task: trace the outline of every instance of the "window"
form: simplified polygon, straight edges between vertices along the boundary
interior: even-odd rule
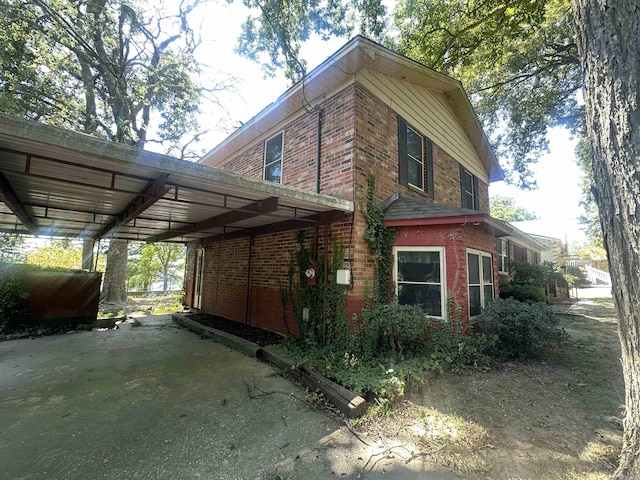
[[[474,210],[479,210],[478,191],[478,182],[477,178],[463,167],[460,165],[461,200],[461,204],[462,208]]]
[[[415,187],[425,192],[432,198],[434,189],[433,182],[433,144],[428,138],[422,135],[415,129],[407,124],[406,120],[398,115],[398,139],[399,161],[399,182],[403,185]]]
[[[407,127],[407,156],[408,180],[409,184],[418,188],[424,191],[424,172],[423,149],[423,137],[416,132],[411,127]]]
[[[469,316],[472,317],[480,314],[482,309],[494,298],[494,287],[492,261],[492,257],[490,254],[478,251],[468,250],[467,253],[468,279],[469,301]]]
[[[514,244],[513,247],[513,260],[519,262],[528,262],[527,250],[526,247],[524,247]]]
[[[394,280],[396,284],[398,300],[400,304],[421,306],[427,316],[443,318],[443,308],[445,295],[444,248],[438,247],[394,247]]]
[[[538,251],[534,251],[532,252],[533,256],[533,264],[536,265],[540,263],[540,255]]]
[[[509,255],[509,241],[501,238],[497,238],[496,241],[497,263],[498,267],[498,272],[503,273],[509,273],[510,268]]]
[[[283,134],[282,132],[266,141],[265,145],[264,168],[264,179],[270,181],[277,183],[282,183],[282,167],[283,145]]]

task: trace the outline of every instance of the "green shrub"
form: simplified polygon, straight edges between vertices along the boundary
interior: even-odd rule
[[[420,385],[424,382],[423,371],[432,368],[433,364],[427,356],[418,357],[407,359],[396,359],[393,354],[378,355],[373,358],[364,359],[355,353],[334,348],[330,345],[323,347],[318,345],[304,344],[291,339],[277,346],[288,355],[295,359],[298,365],[304,365],[361,395],[371,393],[383,399],[391,400],[404,394],[406,388]]]
[[[395,302],[387,305],[376,305],[362,311],[363,322],[362,339],[362,353],[365,358],[381,355],[392,354],[397,358],[414,355],[423,351],[426,345],[425,334],[425,328],[428,324],[421,307],[412,305],[401,305]]]
[[[489,357],[484,353],[487,346],[487,339],[485,335],[472,331],[463,332],[462,311],[460,304],[454,310],[452,298],[448,296],[447,303],[447,317],[445,322],[440,325],[431,325],[429,329],[428,352],[433,364],[432,369],[441,373],[446,363],[451,366],[452,370],[459,371],[467,369],[489,369]]]
[[[505,360],[534,357],[551,347],[568,338],[566,332],[558,326],[558,319],[547,305],[540,303],[530,303],[520,302],[512,298],[498,299],[488,305],[479,318],[479,325],[489,339],[489,353],[494,357]]]
[[[513,282],[519,284],[533,284],[544,288],[546,274],[544,265],[538,264],[532,264],[525,262],[512,262],[511,266]]]
[[[14,264],[4,263],[0,263],[0,331],[1,333],[8,324],[15,325],[19,325],[29,316],[29,312],[25,305],[25,301],[28,296],[21,273],[21,269],[17,268]]]
[[[510,283],[500,286],[499,296],[503,299],[511,298],[521,302],[546,302],[544,288],[533,284],[527,284]]]

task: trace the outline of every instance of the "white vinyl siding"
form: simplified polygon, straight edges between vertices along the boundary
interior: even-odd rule
[[[483,165],[477,152],[444,93],[438,92],[376,72],[368,71],[361,71],[358,75],[358,80],[361,84],[408,121],[413,126],[430,139],[486,184],[489,183],[488,173]]]

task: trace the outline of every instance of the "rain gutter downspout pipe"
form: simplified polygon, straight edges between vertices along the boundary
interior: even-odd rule
[[[313,108],[317,114],[317,125],[316,148],[316,185],[315,192],[320,194],[320,169],[321,147],[321,136],[322,114],[322,110],[319,105]]]

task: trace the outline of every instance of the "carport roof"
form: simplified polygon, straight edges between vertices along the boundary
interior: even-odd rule
[[[145,241],[206,242],[221,236],[257,234],[296,228],[339,220],[353,212],[353,202],[235,174],[222,170],[139,149],[0,113],[0,231],[50,236],[77,237],[97,239],[107,237]]]

